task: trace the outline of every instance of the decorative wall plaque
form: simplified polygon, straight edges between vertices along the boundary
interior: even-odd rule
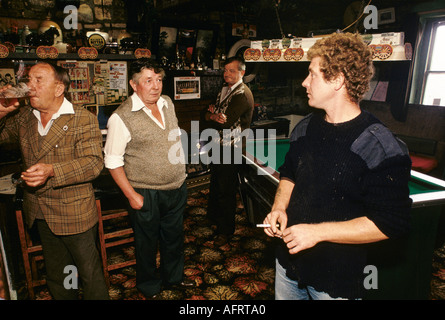
[[[98,56],[98,52],[95,48],[91,47],[80,47],[78,50],[78,54],[81,59],[96,59]]]
[[[5,45],[1,44],[0,45],[0,58],[5,58],[9,55],[9,51],[7,47]]]
[[[135,50],[134,54],[137,59],[144,58],[150,58],[151,56],[151,51],[149,49],[139,48]]]
[[[304,50],[301,48],[290,48],[286,49],[283,56],[285,60],[290,61],[298,61],[302,59],[304,55]]]
[[[370,44],[372,45],[369,45],[373,53],[373,59],[378,59],[385,60],[389,58],[392,55],[393,51],[392,46],[388,44],[384,44],[378,45]]]
[[[55,59],[58,57],[59,53],[57,49],[53,46],[40,46],[36,48],[36,54],[39,58],[44,59]]]

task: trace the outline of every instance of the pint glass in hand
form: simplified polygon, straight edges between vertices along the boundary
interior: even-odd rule
[[[0,104],[5,107],[15,104],[16,102],[20,102],[30,97],[31,96],[29,87],[28,87],[26,83],[22,82],[20,82],[15,86],[11,87],[6,90],[2,92],[0,92]]]

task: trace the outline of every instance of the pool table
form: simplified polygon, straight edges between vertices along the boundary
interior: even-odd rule
[[[408,236],[402,239],[394,240],[387,240],[367,245],[369,249],[369,264],[376,265],[378,272],[378,289],[367,290],[367,299],[428,299],[430,288],[432,257],[440,215],[445,203],[445,181],[420,173],[411,171],[410,196],[413,201],[411,213],[412,219],[412,229]],[[241,196],[250,221],[255,224],[262,222],[272,206],[279,179],[278,169],[284,161],[285,155],[289,149],[289,139],[278,139],[276,140],[248,140],[246,146],[246,163],[240,173],[240,186]]]

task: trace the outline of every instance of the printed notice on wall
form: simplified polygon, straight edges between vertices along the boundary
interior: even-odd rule
[[[128,95],[127,72],[127,63],[124,61],[109,61],[108,64],[108,73],[109,73],[107,89],[107,104],[111,103],[122,102],[126,99]]]
[[[95,99],[94,93],[90,92],[91,84],[91,76],[93,73],[92,64],[84,61],[79,62],[73,61],[58,61],[58,65],[66,69],[70,78],[70,85],[68,93],[70,97],[70,101],[74,104],[80,105],[94,103]]]
[[[110,83],[109,88],[111,89],[115,89],[120,90],[118,89],[126,90],[127,86],[126,87],[127,79],[127,67],[125,62],[109,62],[110,70],[109,68],[110,79]]]

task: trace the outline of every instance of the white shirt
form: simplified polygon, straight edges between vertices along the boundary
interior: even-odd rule
[[[104,159],[105,167],[109,169],[114,169],[124,165],[124,156],[127,143],[131,141],[131,135],[128,129],[120,117],[114,112],[110,117],[107,124],[107,138],[104,150]],[[161,115],[163,123],[160,123],[153,115],[151,110],[145,106],[137,94],[133,94],[130,98],[132,99],[132,113],[142,109],[161,129],[165,130],[165,121],[163,108],[168,108],[168,103],[162,96],[157,102],[157,106]]]
[[[227,97],[230,92],[231,88],[230,88],[227,86],[226,86],[222,88],[221,92],[221,96],[220,100],[222,101],[223,100]]]
[[[222,88],[220,101],[223,101],[230,93],[233,89],[234,88],[235,88],[243,81],[242,78],[239,81],[230,87],[227,86]]]
[[[51,120],[47,123],[46,127],[44,127],[41,121],[41,114],[39,110],[33,109],[33,113],[37,119],[38,121],[38,131],[41,136],[46,136],[48,133],[55,119],[59,118],[61,116],[59,115],[70,114],[75,114],[73,106],[71,102],[69,102],[65,97],[63,101],[63,102],[58,111],[52,116]]]

